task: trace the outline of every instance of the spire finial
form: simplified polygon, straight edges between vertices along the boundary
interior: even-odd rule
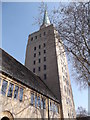
[[[44,13],[43,24],[42,23],[41,28],[46,27],[51,24],[50,23],[50,22],[47,11],[47,4],[45,4],[45,9]]]

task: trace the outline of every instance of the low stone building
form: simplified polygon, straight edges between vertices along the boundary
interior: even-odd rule
[[[48,87],[40,78],[40,77],[36,75],[29,70],[15,59],[7,53],[4,50],[0,49],[0,116],[1,120],[14,120],[14,118],[53,118],[61,118],[61,108],[60,103],[57,99],[56,97]]]

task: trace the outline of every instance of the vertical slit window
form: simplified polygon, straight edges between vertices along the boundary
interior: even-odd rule
[[[34,103],[34,95],[35,94],[31,93],[31,105],[35,104]]]
[[[8,82],[5,80],[3,80],[3,82],[1,92],[3,95],[6,95],[7,86]]]
[[[47,100],[43,99],[43,109],[46,109],[46,101]]]
[[[40,95],[38,98],[38,107],[40,107]]]
[[[43,109],[43,97],[41,100],[41,109]]]
[[[6,96],[11,97],[12,97],[13,90],[13,86],[15,86],[11,83],[9,84],[8,95]]]
[[[18,98],[18,94],[19,88],[18,86],[15,86],[14,94],[14,98],[18,99],[16,98]]]
[[[23,88],[20,88],[19,100],[22,101],[23,99]]]
[[[35,95],[35,107],[37,107],[37,95]]]

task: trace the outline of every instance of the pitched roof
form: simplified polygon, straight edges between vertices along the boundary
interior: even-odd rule
[[[3,50],[0,48],[0,71],[14,78],[15,81],[16,79],[16,81],[21,83],[40,93],[56,101],[57,102],[59,102],[55,96],[46,85],[40,78],[41,77],[39,77],[33,73],[27,68],[11,56]]]

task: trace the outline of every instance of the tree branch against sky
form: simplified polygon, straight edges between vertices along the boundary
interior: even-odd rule
[[[88,87],[86,86],[90,85],[89,76],[90,72],[89,68],[90,64],[89,58],[90,52],[90,46],[89,42],[90,34],[89,36],[90,30],[90,20],[89,16],[90,12],[90,7],[89,9],[90,2],[85,2],[87,3],[81,2],[78,2],[74,3],[70,3],[63,5],[60,2],[60,6],[58,8],[54,8],[51,13],[50,16],[52,22],[55,26],[59,33],[60,37],[60,38],[63,42],[65,50],[65,51],[68,55],[69,59],[72,64],[72,68],[73,67],[76,74],[74,76],[76,80],[76,81],[80,83],[80,87],[83,88]],[[44,8],[45,4],[43,3],[42,2],[39,8],[40,15],[38,20],[37,18],[37,22],[40,26],[40,24],[42,20],[42,15]],[[60,43],[60,40],[59,41]]]

